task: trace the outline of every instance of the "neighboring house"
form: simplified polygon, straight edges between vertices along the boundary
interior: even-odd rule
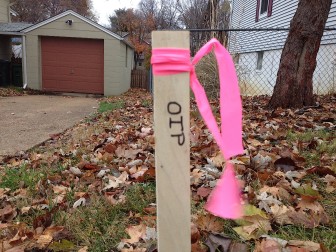
[[[9,0],[0,0],[0,86],[4,86],[12,84],[22,85],[22,78],[16,78],[18,72],[16,67],[14,71],[12,70],[10,62],[12,54],[12,40],[18,38],[22,39],[23,35],[20,31],[32,25],[29,24],[21,23],[11,23],[11,15],[16,13],[12,10],[10,8]],[[19,72],[19,77],[23,76]]]
[[[1,59],[9,60],[12,52],[11,41],[12,36],[21,36],[22,40],[23,86],[29,88],[47,91],[89,93],[109,95],[117,95],[127,91],[130,87],[132,64],[133,66],[133,47],[121,37],[96,23],[70,10],[34,25],[7,23],[0,23],[0,34],[3,34],[7,42],[3,43],[4,39],[0,36],[0,54],[5,55]],[[1,9],[8,8],[8,0],[0,0],[0,4]],[[10,20],[7,15],[2,21]]]
[[[151,40],[150,38],[148,39],[144,39],[138,46],[142,48],[143,51],[139,52],[134,51],[134,64],[133,69],[142,70],[146,70],[145,60],[146,58],[146,52],[147,54],[150,50],[151,44],[150,42],[147,42]],[[134,46],[130,38],[130,33],[126,32],[122,32],[120,33],[123,39]],[[151,36],[149,33],[149,37]]]
[[[245,86],[245,95],[264,94],[272,94],[275,83],[280,61],[281,53],[289,31],[230,31],[229,48],[230,53],[233,54],[237,64],[237,71],[241,86]],[[255,1],[245,0],[233,0],[232,5],[231,29],[238,29],[263,28],[288,28],[298,6],[298,0],[259,0]],[[336,58],[336,31],[326,31],[323,36],[320,49],[317,58],[317,67],[314,73],[314,92],[321,94],[322,90],[325,93],[332,91],[335,86],[335,75],[334,77]],[[336,27],[336,0],[333,0],[326,27]]]

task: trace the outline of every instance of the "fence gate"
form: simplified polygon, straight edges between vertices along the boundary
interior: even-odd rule
[[[131,88],[139,88],[146,89],[148,92],[149,90],[149,84],[148,71],[144,70],[132,70],[131,75]]]

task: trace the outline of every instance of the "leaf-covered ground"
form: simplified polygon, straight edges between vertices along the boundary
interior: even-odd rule
[[[43,94],[46,92],[36,90],[28,89],[23,89],[19,87],[9,87],[3,88],[5,87],[0,87],[0,97],[16,96],[31,95]]]
[[[13,157],[0,157],[0,251],[156,251],[155,173],[152,99],[149,94],[139,90],[132,90],[122,96],[103,99],[98,112],[62,134],[54,135],[41,146]],[[191,122],[191,165],[190,176],[192,196],[192,251],[336,251],[336,154],[336,117],[335,96],[318,97],[318,106],[295,110],[266,110],[267,97],[244,98],[244,145],[247,153],[232,160],[241,183],[245,205],[245,216],[239,221],[227,221],[212,216],[202,208],[221,173],[224,161],[217,147],[192,103]],[[218,114],[218,102],[212,102],[214,112]]]

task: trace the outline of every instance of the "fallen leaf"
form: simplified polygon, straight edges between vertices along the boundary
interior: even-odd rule
[[[216,235],[211,233],[208,237],[206,241],[205,240],[205,245],[207,245],[210,251],[211,252],[215,252],[219,250],[220,247],[221,249],[221,251],[229,251],[229,248],[232,241],[230,238],[225,237],[218,234]]]
[[[218,233],[221,233],[224,229],[223,223],[220,220],[220,219],[212,215],[208,214],[206,215],[202,215],[195,217],[197,218],[195,222],[194,222],[198,228],[202,231]]]
[[[191,245],[191,251],[194,252],[208,252],[208,250],[203,246],[201,242],[198,242]],[[152,251],[155,252],[157,252],[157,250]]]
[[[83,174],[83,173],[79,168],[75,167],[70,167],[69,171],[73,174],[77,176],[79,176]]]
[[[120,158],[135,159],[137,155],[137,154],[141,152],[141,150],[137,150],[122,148],[124,147],[119,146],[115,151],[115,154],[118,155],[116,156]]]
[[[1,209],[0,210],[0,221],[8,222],[12,220],[17,216],[17,212],[16,209],[11,206],[11,204],[7,203],[5,203],[5,207]]]
[[[200,186],[197,190],[197,195],[201,197],[202,198],[207,198],[210,194],[212,190],[211,188],[201,187]]]
[[[325,167],[315,166],[317,167],[313,167],[307,170],[307,173],[310,174],[316,174],[320,176],[324,176],[329,175],[336,177],[336,173],[329,168]]]
[[[282,252],[283,250],[283,248],[277,241],[268,239],[264,239],[260,242],[257,242],[257,245],[255,249],[254,248],[254,252]]]
[[[256,207],[252,205],[245,205],[244,208],[244,215],[240,220],[236,220],[237,224],[241,226],[233,228],[238,235],[240,235],[241,238],[245,240],[257,239],[262,235],[267,234],[269,230],[270,231],[272,230],[270,222],[266,213]]]
[[[191,244],[193,244],[199,241],[201,236],[199,231],[197,227],[194,223],[191,223]]]
[[[280,205],[274,205],[269,208],[271,208],[271,212],[276,223],[281,224],[279,225],[289,224],[293,224],[292,220],[290,217],[290,213],[295,212],[294,208],[285,206],[284,205],[278,206]]]
[[[191,173],[191,182],[190,180],[191,185],[197,185],[201,183],[201,179],[204,175],[202,171],[199,170],[201,169],[193,169]]]
[[[311,185],[306,184],[302,186],[297,188],[295,191],[296,193],[300,194],[301,197],[306,201],[312,202],[316,200],[321,198],[321,196],[318,191],[314,190]]]
[[[288,245],[297,247],[302,248],[307,250],[305,251],[313,252],[318,251],[322,251],[321,245],[317,243],[310,241],[304,241],[294,240],[290,240],[289,242],[288,240]]]
[[[325,182],[327,183],[326,192],[331,193],[335,191],[336,189],[336,177],[331,175],[327,175],[324,179]]]
[[[115,153],[115,152],[117,148],[114,144],[107,144],[104,148],[105,151],[111,154]]]
[[[53,238],[52,236],[48,235],[41,235],[37,240],[37,244],[40,245],[40,248],[44,248],[50,244],[52,242]]]
[[[248,246],[247,244],[237,242],[233,241],[232,241],[230,245],[229,251],[227,252],[247,252],[249,251]]]
[[[81,198],[79,199],[73,204],[73,208],[78,208],[80,206],[85,206],[86,204],[86,199],[85,198]]]
[[[144,235],[140,237],[142,238],[140,239],[142,239],[146,242],[151,240],[153,241],[157,240],[157,233],[155,228],[146,227],[146,231]]]
[[[126,229],[126,233],[130,236],[130,239],[122,239],[122,241],[130,244],[134,244],[140,241],[140,238],[144,236],[146,233],[146,226],[143,224],[139,224],[141,225],[134,226],[130,226]]]
[[[33,225],[34,229],[39,228],[37,227],[42,227],[46,228],[50,226],[52,222],[52,216],[50,212],[49,211],[44,214],[37,217],[33,220]]]
[[[90,249],[86,246],[81,248],[77,251],[80,252],[88,252],[88,249]]]

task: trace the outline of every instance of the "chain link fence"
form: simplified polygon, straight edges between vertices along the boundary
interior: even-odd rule
[[[226,30],[225,34],[228,40],[224,43],[231,54],[235,62],[237,74],[242,95],[248,96],[263,95],[272,95],[273,89],[275,85],[282,51],[284,45],[288,34],[288,29],[283,29],[252,29]],[[336,29],[327,28],[324,32],[317,58],[317,65],[315,70],[313,79],[314,93],[320,95],[336,93]],[[218,95],[218,78],[217,65],[213,55],[209,55],[201,60],[199,64],[196,68],[197,75],[207,90],[208,95],[215,97]],[[201,42],[196,38],[203,37],[199,34],[210,31],[201,31],[191,30],[191,48],[197,49],[198,45],[206,43],[206,36],[203,36],[205,40]]]

